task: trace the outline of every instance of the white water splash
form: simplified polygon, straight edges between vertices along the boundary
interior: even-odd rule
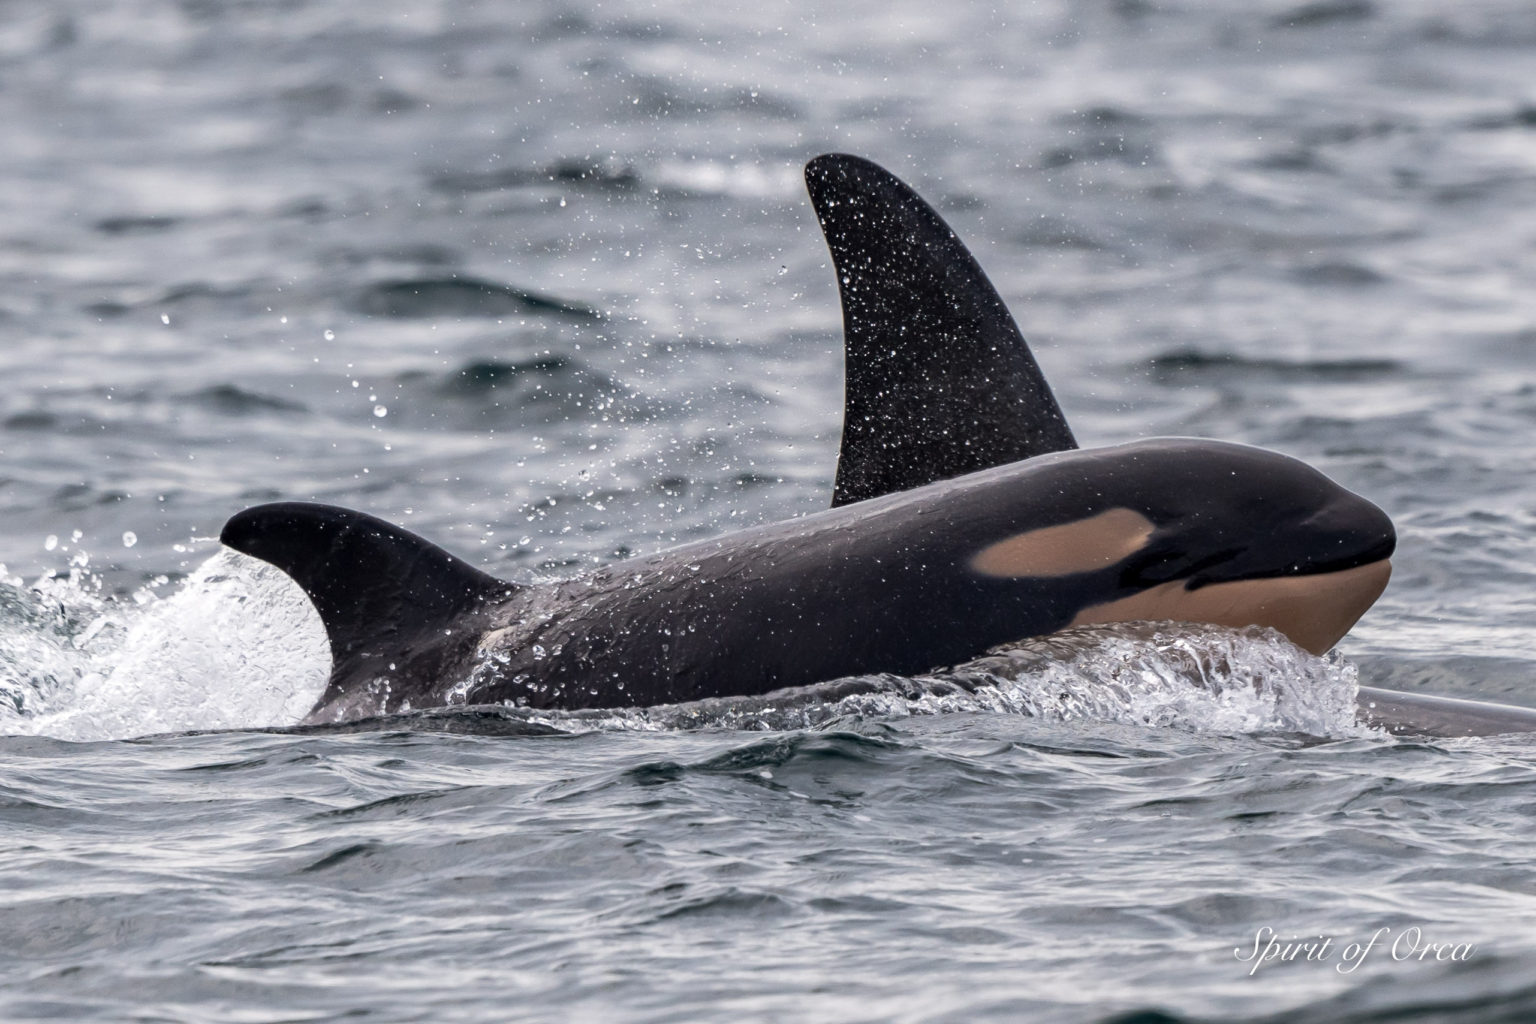
[[[288,725],[298,721],[317,700],[329,672],[330,654],[318,614],[297,586],[275,568],[235,552],[224,549],[202,565],[168,598],[140,596],[143,602],[103,600],[84,577],[40,582],[29,589],[7,584],[0,611],[0,732],[51,736],[71,740],[116,739],[162,733]]]
[[[1373,734],[1356,722],[1357,669],[1335,651],[1321,658],[1310,654],[1273,629],[1258,626],[1239,629],[1181,623],[1132,622],[1080,628],[996,652],[957,668],[950,676],[973,687],[973,697],[993,709],[1058,720],[1084,718],[1219,734],[1291,733],[1338,738]]]
[[[1134,622],[1084,627],[1002,648],[943,673],[913,678],[886,675],[854,678],[755,697],[720,698],[663,707],[601,711],[516,713],[519,718],[558,728],[658,731],[705,728],[771,730],[835,727],[852,719],[884,719],[966,712],[1003,713],[1057,721],[1092,720],[1213,734],[1297,733],[1332,738],[1379,735],[1356,721],[1357,670],[1335,652],[1321,659],[1297,647],[1279,633],[1259,626],[1238,630],[1192,624]]]

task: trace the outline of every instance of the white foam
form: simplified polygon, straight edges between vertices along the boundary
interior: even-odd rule
[[[173,595],[140,603],[103,601],[78,581],[58,581],[25,591],[12,589],[7,609],[27,611],[18,631],[12,622],[0,642],[0,659],[9,676],[1,681],[13,709],[0,720],[0,731],[81,740],[115,739],[162,733],[288,725],[297,722],[319,698],[330,670],[329,648],[317,613],[299,588],[277,569],[238,553],[223,549],[198,568]]]
[[[953,675],[974,685],[973,697],[996,709],[1056,720],[1085,718],[1217,734],[1298,733],[1331,738],[1371,734],[1356,721],[1357,669],[1336,652],[1320,658],[1298,647],[1275,630],[1259,627],[1239,629],[1166,622],[1162,623],[1120,623],[1076,629],[997,652],[958,668]]]
[[[966,712],[1003,713],[1057,721],[1092,720],[1215,734],[1297,733],[1332,738],[1376,735],[1356,721],[1357,670],[1336,653],[1319,659],[1272,630],[1256,627],[1239,630],[1189,624],[1130,622],[1080,628],[1002,648],[946,672],[914,678],[890,676],[862,677],[756,697],[720,698],[656,708],[607,711],[530,713],[528,719],[557,727],[657,731],[704,728],[763,730],[833,727],[852,718],[881,719]]]

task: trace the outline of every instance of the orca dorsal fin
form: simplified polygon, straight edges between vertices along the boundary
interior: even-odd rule
[[[833,503],[834,507],[1039,455],[1078,447],[1063,414],[1007,308],[969,251],[934,209],[898,178],[868,160],[843,153],[815,157],[805,167],[806,184],[838,274],[845,334],[845,411]]]
[[[305,592],[321,616],[332,650],[331,688],[360,677],[365,679],[432,670],[446,647],[462,647],[468,636],[451,645],[444,642],[472,625],[476,608],[519,589],[517,585],[488,575],[424,539],[374,516],[339,507],[299,501],[260,505],[237,514],[227,522],[219,538],[224,545],[270,563],[289,575]]]

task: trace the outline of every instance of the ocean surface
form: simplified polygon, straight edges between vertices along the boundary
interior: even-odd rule
[[[1531,739],[1393,740],[1353,724],[1353,688],[1364,684],[1536,704],[1536,9],[1526,0],[1044,0],[1028,4],[604,4],[596,0],[4,0],[0,24],[0,1020],[321,1021],[1527,1021],[1536,1015],[1536,750]],[[827,506],[841,421],[841,324],[831,267],[800,180],[804,160],[833,149],[874,158],[919,188],[967,241],[1012,308],[1084,444],[1189,433],[1268,446],[1305,459],[1390,512],[1401,534],[1392,587],[1333,655],[1314,659],[1268,633],[1126,625],[1019,646],[928,677],[820,687],[788,698],[565,714],[490,708],[400,717],[337,730],[294,728],[322,687],[330,658],[313,609],[282,575],[218,547],[219,526],[238,509],[276,498],[342,503],[397,521],[503,577],[546,579]]]

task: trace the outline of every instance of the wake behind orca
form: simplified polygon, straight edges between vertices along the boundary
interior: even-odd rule
[[[1159,439],[1081,451],[1012,317],[974,259],[935,211],[895,176],[860,158],[830,154],[807,165],[806,181],[837,269],[845,323],[846,416],[831,510],[610,566],[569,581],[529,586],[496,579],[396,526],[356,511],[303,503],[266,504],[235,515],[221,533],[224,544],[283,569],[303,588],[322,618],[332,648],[333,672],[307,722],[334,722],[456,703],[507,703],[543,708],[621,707],[749,695],[875,672],[911,675],[971,658],[992,647],[1086,623],[1154,619],[1275,628],[1315,654],[1331,648],[1385,588],[1396,535],[1385,513],[1294,458],[1247,446],[1201,439]]]

